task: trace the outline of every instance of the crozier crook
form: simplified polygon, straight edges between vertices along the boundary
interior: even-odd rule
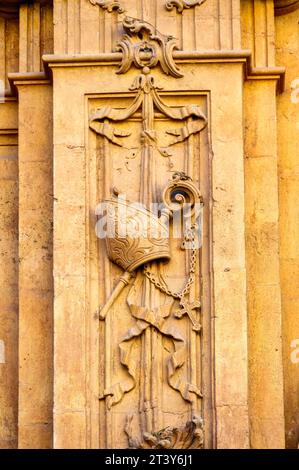
[[[105,203],[108,205],[108,212],[113,219],[111,223],[115,230],[115,237],[111,238],[107,237],[106,241],[107,253],[110,260],[119,266],[124,269],[124,273],[120,278],[117,285],[105,305],[99,309],[99,319],[104,320],[108,312],[120,295],[125,287],[129,285],[132,280],[135,276],[135,271],[142,266],[145,266],[144,272],[147,276],[147,264],[159,260],[170,260],[170,254],[168,224],[169,218],[176,211],[181,210],[187,198],[191,207],[191,212],[195,204],[201,202],[201,196],[199,191],[194,185],[189,177],[182,173],[175,173],[172,180],[167,186],[164,191],[163,196],[164,207],[159,218],[149,210],[133,206],[126,202],[115,199],[110,200]],[[119,213],[123,208],[126,212],[125,228],[127,234],[127,225],[133,220],[136,224],[147,227],[148,231],[148,237],[134,237],[119,235],[118,231],[119,227]],[[181,310],[175,313],[176,318],[181,318],[184,314],[188,315],[193,325],[194,331],[200,331],[200,326],[195,319],[192,310],[200,308],[200,302],[197,301],[192,304],[188,304],[184,298],[187,293],[186,287],[181,294],[176,294],[172,295],[170,291],[166,293],[180,300]],[[153,233],[158,235],[153,238]],[[119,205],[124,206],[120,209]]]
[[[135,272],[140,266],[153,261],[170,259],[170,252],[169,241],[165,219],[168,215],[164,212],[159,219],[155,214],[144,208],[133,206],[129,203],[116,199],[112,199],[106,202],[111,219],[110,223],[114,228],[116,236],[106,239],[107,252],[109,259],[120,267],[124,269],[124,273],[119,280],[107,303],[99,310],[99,316],[101,320],[104,320],[109,310],[120,295],[124,288],[129,285],[133,277],[135,277]],[[130,224],[137,225],[140,227],[147,227],[147,236],[131,236],[127,234]],[[124,228],[126,236],[119,232],[123,210],[126,215]]]

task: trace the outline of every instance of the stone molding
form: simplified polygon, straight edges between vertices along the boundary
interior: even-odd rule
[[[252,54],[250,50],[227,51],[183,51],[173,50],[173,58],[177,64],[204,63],[225,63],[240,62],[244,63],[244,76],[245,80],[266,80],[277,80],[278,84],[278,93],[284,92],[285,72],[285,67],[269,67],[261,68],[253,67],[252,62]],[[43,59],[46,69],[54,67],[80,67],[88,65],[99,65],[103,64],[118,65],[121,63],[123,56],[119,51],[112,53],[106,53],[94,55],[84,55],[80,54],[71,56],[69,55],[44,55]]]

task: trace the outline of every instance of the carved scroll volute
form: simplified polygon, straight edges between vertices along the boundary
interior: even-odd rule
[[[121,3],[119,1],[103,0],[90,0],[90,3],[94,5],[99,5],[102,9],[106,10],[110,13],[113,13],[111,12],[116,11],[121,14],[122,12],[123,14],[125,10]]]
[[[142,20],[126,16],[123,21],[123,28],[126,33],[115,49],[123,53],[123,59],[120,67],[117,73],[122,74],[126,73],[134,63],[136,68],[143,69],[144,67],[153,68],[159,64],[165,74],[178,78],[184,76],[177,67],[173,58],[173,52],[177,47],[176,40],[171,36],[166,36],[160,33],[150,24]]]
[[[170,11],[176,8],[179,13],[182,13],[184,9],[188,9],[193,8],[196,6],[199,6],[203,4],[207,0],[167,0],[165,5],[166,9]]]
[[[190,219],[196,216],[195,212],[195,208],[197,204],[202,204],[202,198],[201,194],[199,190],[194,184],[189,176],[181,172],[178,172],[174,174],[172,179],[167,186],[164,191],[163,196],[163,201],[166,207],[173,213],[177,211],[181,211],[184,205],[185,204],[189,204],[190,210],[190,214],[188,212],[188,217],[190,216]]]
[[[131,424],[132,422],[132,416],[128,416],[125,431],[128,437],[130,448],[149,449],[202,449],[204,445],[204,424],[202,419],[195,417],[184,426],[180,427],[167,427],[159,432],[151,433],[145,433],[142,441],[137,437],[133,437],[133,433]]]

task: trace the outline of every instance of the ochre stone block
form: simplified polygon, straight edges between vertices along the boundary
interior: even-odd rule
[[[158,432],[164,429],[171,447],[178,432],[181,447],[216,448],[297,448],[299,440],[299,343],[299,170],[298,157],[299,103],[298,28],[299,2],[284,0],[208,0],[201,2],[168,2],[164,0],[122,0],[115,2],[56,0],[52,2],[1,2],[0,13],[0,448],[87,448],[146,447],[166,445]],[[96,206],[105,199],[125,193],[130,201],[146,204],[162,201],[163,190],[173,181],[177,185],[174,200],[193,197],[203,203],[203,243],[199,250],[181,250],[182,243],[193,242],[194,231],[159,244],[153,251],[155,255],[165,249],[170,259],[159,263],[150,251],[154,240],[145,250],[152,263],[143,269],[139,259],[145,255],[139,241],[116,235],[107,252],[105,241],[96,238]],[[132,264],[132,257],[139,271],[125,272]]]

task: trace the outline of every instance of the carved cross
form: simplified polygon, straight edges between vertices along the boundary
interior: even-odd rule
[[[182,318],[183,315],[187,314],[189,318],[193,325],[193,330],[197,332],[201,332],[201,326],[198,321],[197,321],[193,312],[195,310],[196,310],[200,309],[201,305],[202,304],[198,301],[191,302],[182,299],[180,303],[180,304],[181,309],[175,312],[175,317],[178,318]]]

